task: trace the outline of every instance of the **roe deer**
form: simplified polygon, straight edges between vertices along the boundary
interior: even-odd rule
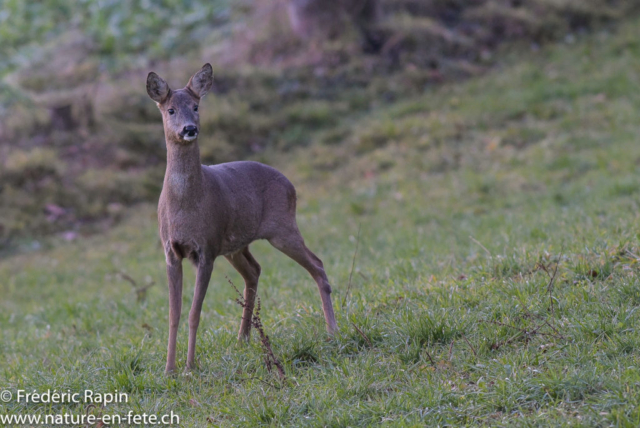
[[[205,64],[189,81],[184,89],[171,90],[166,82],[152,71],[147,78],[147,93],[157,104],[162,114],[167,150],[167,166],[158,207],[159,232],[165,253],[170,305],[169,317],[170,321],[166,373],[175,370],[177,332],[180,319],[182,299],[182,260],[187,257],[197,268],[194,296],[189,316],[189,331],[187,369],[194,368],[196,337],[202,306],[213,269],[214,260],[220,255],[224,256],[245,280],[244,297],[246,301],[237,340],[246,340],[250,337],[251,320],[261,267],[249,251],[249,244],[258,239],[266,239],[276,248],[297,262],[311,274],[319,289],[328,333],[334,333],[337,328],[330,296],[331,288],[324,270],[322,261],[307,248],[296,224],[296,191],[290,181],[276,169],[257,162],[241,161],[209,166],[201,165],[198,142],[199,126],[198,103],[214,83],[211,64]]]

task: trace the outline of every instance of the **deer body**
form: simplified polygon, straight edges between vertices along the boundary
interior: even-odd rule
[[[200,166],[195,174],[171,173],[168,167],[158,209],[161,238],[166,250],[196,263],[202,251],[208,251],[213,255],[229,255],[241,250],[255,240],[275,237],[284,223],[294,227],[296,200],[295,189],[285,176],[273,168],[256,162],[240,161],[211,166]]]
[[[167,147],[167,167],[158,208],[159,231],[166,259],[170,306],[170,327],[166,371],[171,373],[175,368],[177,332],[180,319],[182,300],[182,262],[186,257],[196,266],[197,272],[193,303],[189,315],[189,334],[187,368],[195,366],[195,342],[203,302],[216,258],[223,255],[245,279],[245,304],[238,338],[243,341],[249,338],[254,304],[261,267],[249,251],[249,244],[258,239],[265,239],[306,269],[318,285],[328,332],[333,333],[337,327],[330,297],[331,289],[321,261],[305,245],[296,223],[296,190],[286,177],[274,168],[256,162],[242,161],[210,166],[201,165],[197,140],[199,121],[197,113],[199,100],[212,85],[212,69],[208,63],[194,75],[184,89],[171,91],[165,81],[152,72],[147,79],[147,91],[162,111]]]

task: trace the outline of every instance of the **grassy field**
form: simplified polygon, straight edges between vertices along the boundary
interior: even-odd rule
[[[333,338],[326,337],[317,290],[305,271],[262,241],[251,246],[263,269],[259,291],[264,326],[287,375],[284,381],[265,367],[263,351],[255,337],[249,347],[235,344],[241,311],[225,275],[240,288],[242,280],[223,259],[217,263],[203,311],[197,354],[199,370],[170,377],[163,375],[168,325],[168,304],[163,254],[156,236],[155,206],[139,205],[127,211],[127,218],[108,234],[0,260],[0,387],[8,390],[126,392],[130,401],[88,411],[99,413],[179,414],[181,426],[416,426],[475,425],[508,426],[637,426],[640,422],[640,333],[638,329],[640,300],[639,147],[640,20],[635,19],[613,33],[600,33],[536,52],[516,53],[492,74],[381,108],[355,122],[348,140],[294,150],[276,164],[299,186],[299,224],[309,247],[323,259],[332,284],[340,332]],[[25,404],[0,402],[0,414],[86,413],[85,404]],[[185,309],[179,335],[179,369],[185,367],[187,330]],[[187,269],[183,307],[190,307],[194,275]],[[139,299],[123,272],[140,286],[156,283]],[[357,244],[358,250],[349,290],[352,262]],[[210,97],[201,108],[216,102]]]

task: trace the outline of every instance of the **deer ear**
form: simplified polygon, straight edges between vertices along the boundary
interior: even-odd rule
[[[195,74],[191,77],[186,87],[201,98],[209,91],[213,83],[213,72],[212,67],[208,62]]]
[[[170,92],[170,89],[167,83],[159,76],[153,72],[149,72],[147,79],[147,83],[146,85],[148,96],[159,104],[166,100]]]

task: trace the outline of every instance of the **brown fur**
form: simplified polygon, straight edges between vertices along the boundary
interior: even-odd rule
[[[189,316],[189,334],[187,368],[194,368],[196,334],[203,302],[216,258],[222,254],[245,279],[245,299],[247,304],[244,309],[238,338],[247,340],[250,334],[252,314],[261,267],[249,252],[249,244],[258,239],[266,239],[275,247],[303,266],[315,280],[319,289],[328,332],[333,333],[337,328],[330,296],[331,290],[321,260],[306,247],[296,224],[296,197],[295,188],[286,177],[274,168],[255,162],[233,162],[212,166],[201,165],[197,137],[199,118],[195,108],[212,85],[212,69],[208,63],[192,77],[185,88],[174,91],[154,72],[148,74],[147,91],[162,113],[167,149],[167,167],[158,208],[159,231],[166,259],[170,304],[170,326],[166,372],[175,370],[177,331],[180,319],[182,296],[182,259],[187,258],[197,267],[194,297]]]

